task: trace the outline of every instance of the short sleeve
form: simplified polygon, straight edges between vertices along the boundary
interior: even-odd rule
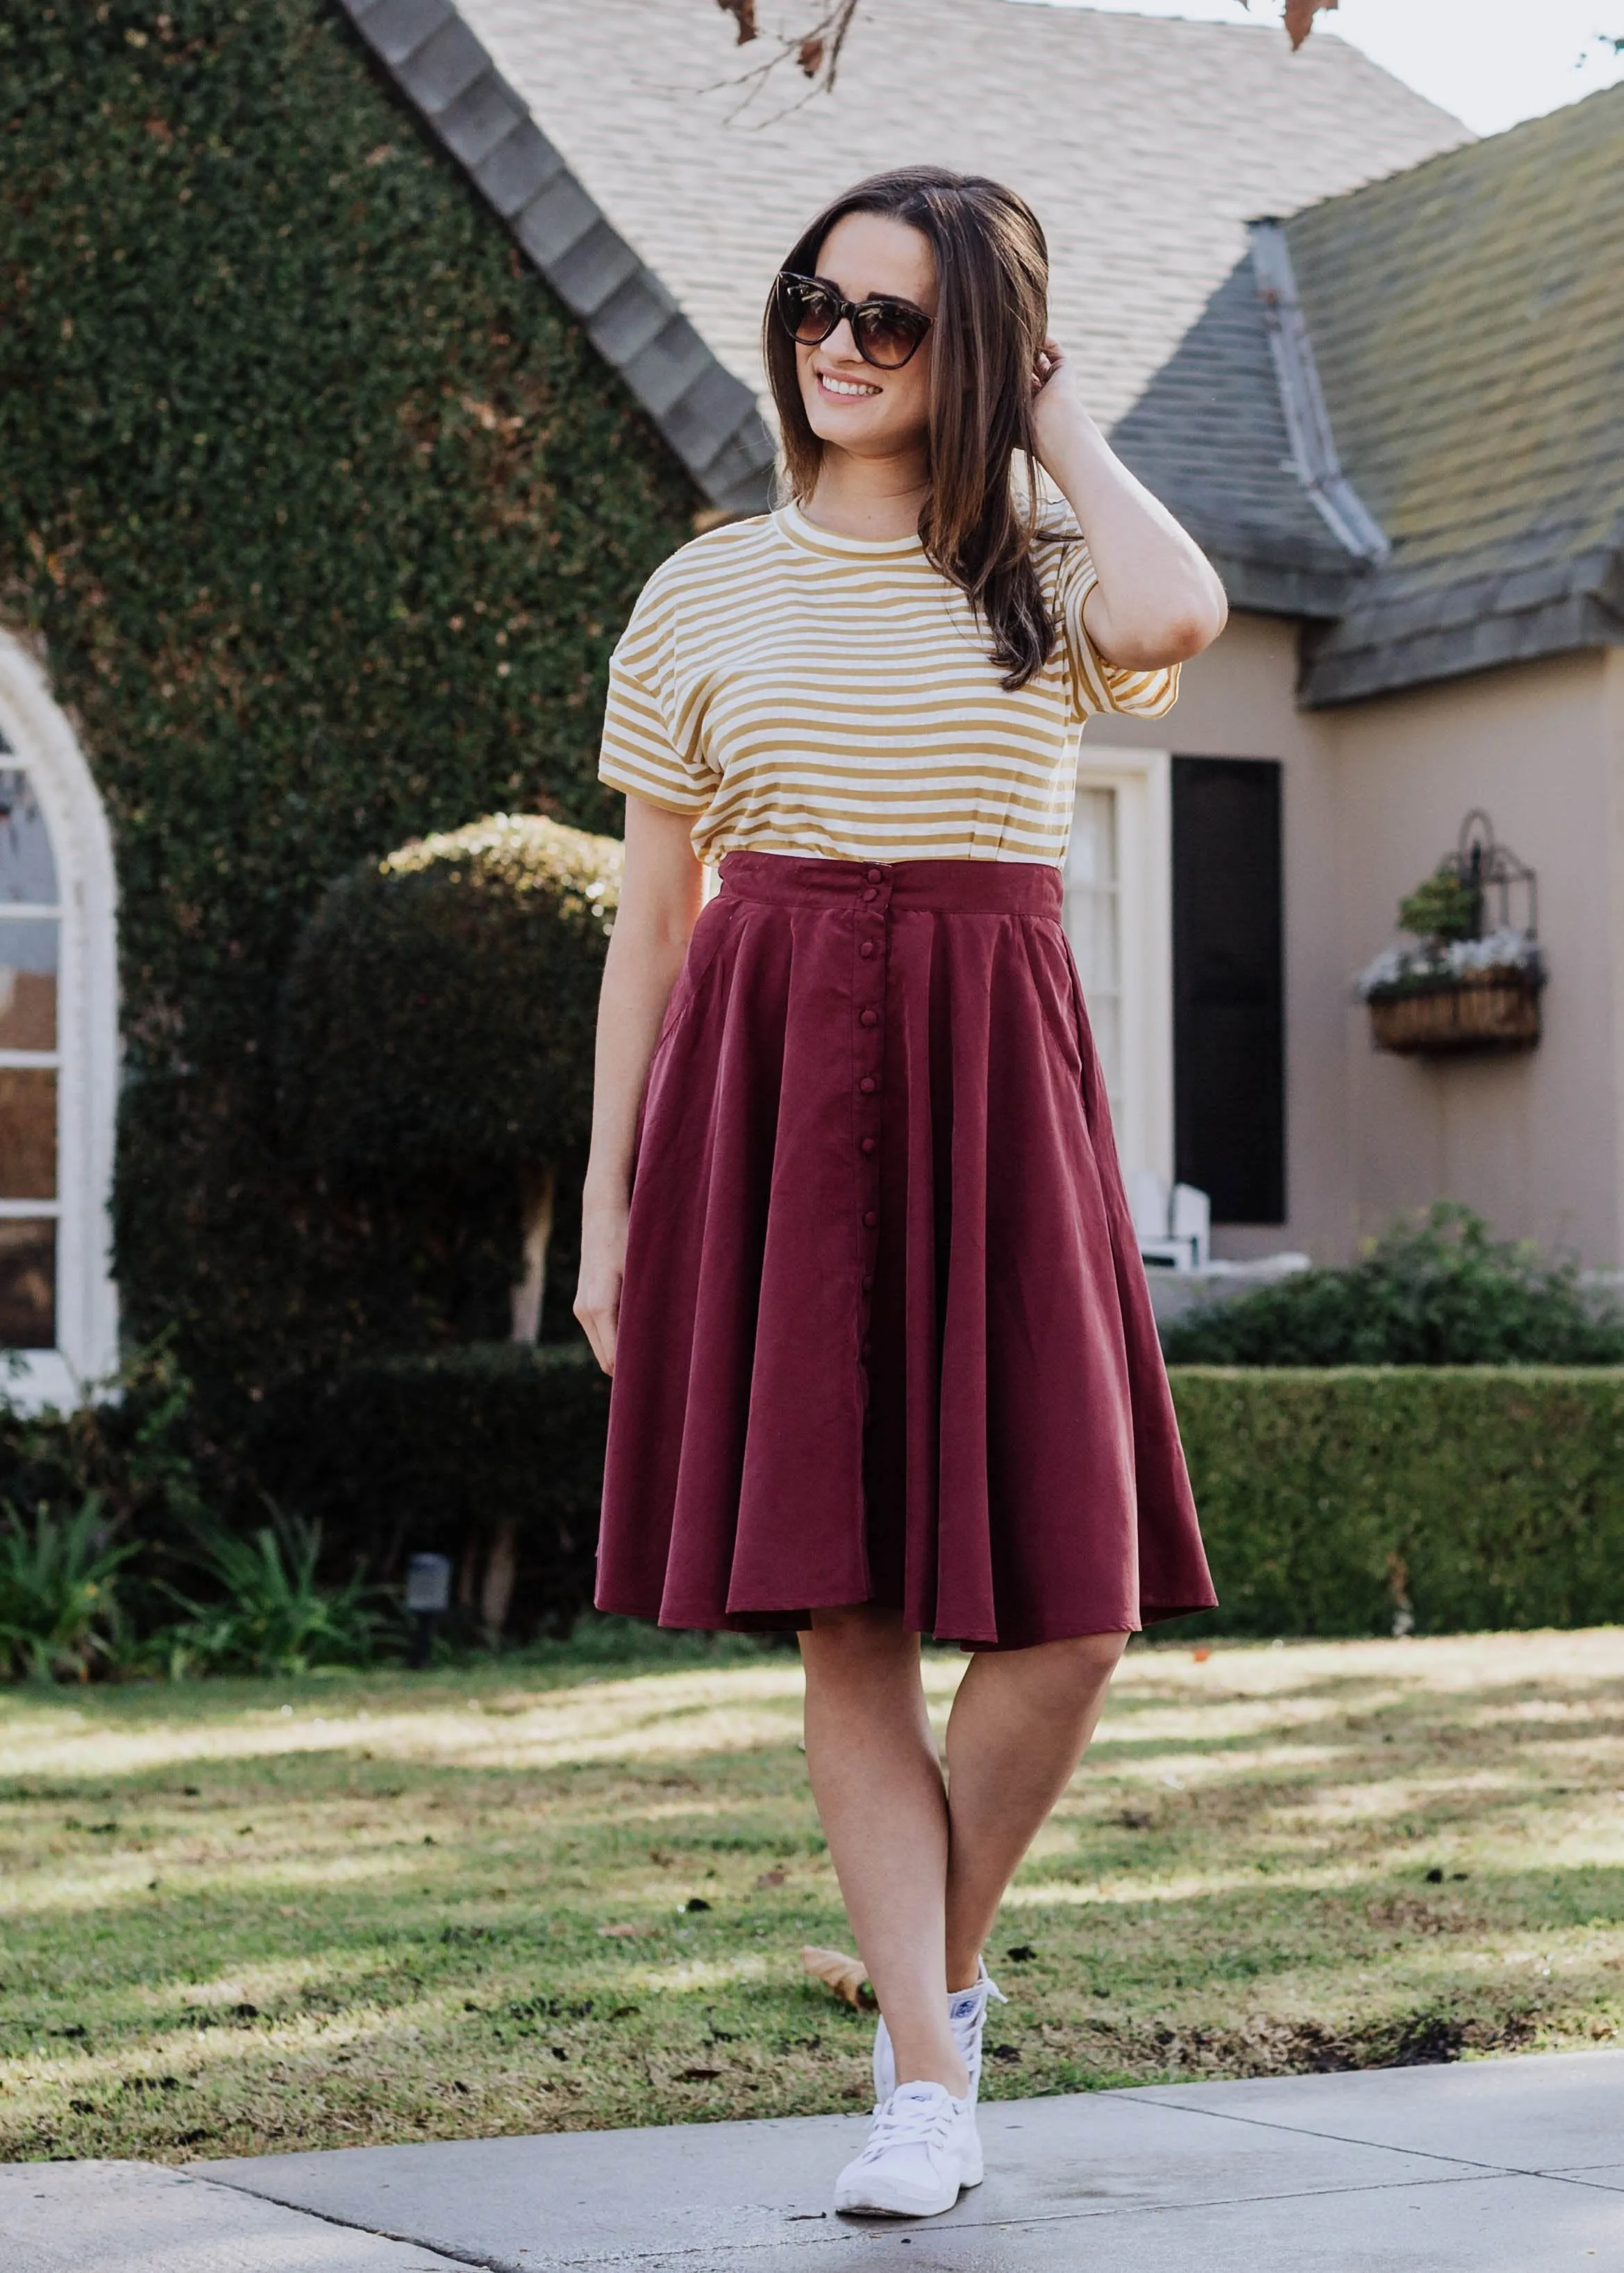
[[[606,784],[674,812],[695,816],[710,806],[719,776],[704,761],[695,727],[679,731],[674,679],[673,596],[668,564],[645,587],[613,656],[598,776]]]
[[[1055,615],[1065,645],[1073,715],[1082,719],[1108,711],[1157,719],[1170,710],[1177,698],[1180,669],[1177,663],[1151,670],[1124,668],[1108,663],[1100,654],[1084,623],[1084,604],[1099,580],[1086,545],[1079,533],[1068,543],[1063,535],[1058,540]]]

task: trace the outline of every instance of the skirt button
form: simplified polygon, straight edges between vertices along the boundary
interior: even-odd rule
[[[882,871],[877,866],[871,866],[866,872],[868,880],[870,883],[876,884],[882,881]]]
[[[878,1023],[878,1012],[872,1009],[865,1008],[860,1014],[860,1024],[865,1027],[872,1027]]]
[[[873,1093],[876,1086],[876,1079],[871,1076],[863,1076],[858,1084],[860,1091],[865,1094]]]
[[[865,941],[861,943],[859,949],[860,956],[866,959],[872,957],[875,952],[874,943],[870,941]]]
[[[877,1213],[875,1210],[869,1209],[863,1213],[862,1221],[866,1227],[873,1228],[876,1226],[878,1221]]]
[[[871,1154],[876,1150],[876,1141],[871,1135],[864,1137],[861,1140],[861,1150],[866,1154]]]

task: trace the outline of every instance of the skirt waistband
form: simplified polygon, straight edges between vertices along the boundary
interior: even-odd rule
[[[1064,907],[1061,871],[1052,864],[959,859],[914,859],[889,863],[734,850],[725,853],[719,865],[722,891],[743,898],[781,904],[837,906],[878,890],[892,911],[910,908],[952,912],[1004,913],[1060,919]]]

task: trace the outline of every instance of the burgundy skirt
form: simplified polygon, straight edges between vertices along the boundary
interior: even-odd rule
[[[993,861],[860,862],[733,851],[696,926],[658,1036],[640,1113],[609,1430],[596,1601],[599,1608],[688,1628],[804,1628],[813,1609],[873,1602],[897,1607],[907,1628],[971,1647],[1017,1647],[1097,1632],[1121,1632],[1214,1603],[1147,1289],[1053,866]]]

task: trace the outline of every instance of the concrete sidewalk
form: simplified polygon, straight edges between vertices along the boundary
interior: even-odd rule
[[[195,2164],[182,2175],[132,2165],[27,2165],[0,2172],[0,2232],[11,2235],[5,2273],[437,2273],[448,2263],[519,2273],[617,2266],[644,2273],[1624,2273],[1624,2052],[1595,2052],[1354,2074],[1129,2090],[988,2105],[981,2114],[989,2177],[944,2217],[915,2224],[838,2220],[827,2208],[834,2172],[864,2135],[863,2118],[832,2117],[351,2150]],[[93,2247],[68,2248],[72,2226],[123,2190],[124,2243],[98,2230]],[[9,2212],[43,2182],[39,2235],[25,2223],[19,2256]],[[277,2235],[229,2222],[252,2212],[293,2221]],[[148,2231],[148,2217],[169,2218],[169,2241]],[[207,2229],[222,2220],[214,2254]]]

